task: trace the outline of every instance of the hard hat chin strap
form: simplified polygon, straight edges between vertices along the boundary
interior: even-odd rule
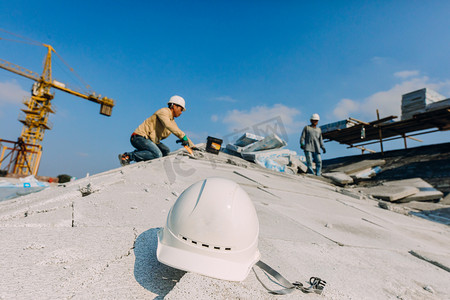
[[[290,293],[296,290],[300,290],[305,293],[313,293],[321,294],[327,282],[317,277],[311,277],[309,281],[311,287],[304,287],[303,284],[297,281],[292,283],[285,278],[279,273],[275,270],[260,260],[255,265],[253,268],[253,272],[255,273],[256,277],[263,287],[267,289],[270,293],[278,295],[285,295]],[[255,270],[256,265],[268,274],[278,281],[278,284],[285,288],[284,289],[278,290],[273,290],[267,287],[261,280],[258,276]]]

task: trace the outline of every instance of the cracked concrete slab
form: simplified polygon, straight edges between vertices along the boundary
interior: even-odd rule
[[[438,200],[443,197],[443,193],[434,188],[434,187],[422,179],[420,178],[412,178],[410,179],[392,181],[389,181],[382,184],[388,186],[412,186],[418,189],[417,193],[408,196],[400,200],[400,202],[423,201]]]
[[[378,186],[366,188],[359,188],[359,190],[374,197],[384,200],[394,202],[415,194],[419,192],[419,189],[413,186],[389,186]]]

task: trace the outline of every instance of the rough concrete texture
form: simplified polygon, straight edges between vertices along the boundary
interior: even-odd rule
[[[377,202],[364,197],[358,199],[343,194],[330,183],[312,176],[290,175],[269,171],[223,153],[213,155],[201,154],[198,159],[192,159],[180,153],[154,161],[134,164],[78,180],[63,187],[52,187],[38,193],[0,203],[0,250],[1,256],[0,299],[181,299],[422,299],[450,299],[448,260],[450,253],[450,227],[413,216],[406,216],[378,207]],[[306,295],[299,291],[281,297],[269,294],[257,280],[255,272],[266,285],[278,289],[261,270],[254,270],[243,282],[228,282],[178,270],[159,263],[156,258],[157,232],[165,223],[168,211],[185,188],[198,181],[211,176],[220,176],[233,180],[242,186],[254,203],[260,222],[259,248],[264,261],[292,281],[300,281],[305,285],[311,276],[318,276],[328,282],[322,295],[310,294]],[[438,262],[441,266],[429,262]]]

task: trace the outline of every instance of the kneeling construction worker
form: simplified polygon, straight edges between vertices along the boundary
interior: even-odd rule
[[[150,117],[145,120],[132,134],[130,139],[131,145],[137,149],[132,152],[128,152],[118,155],[121,166],[128,165],[132,160],[137,162],[150,160],[164,156],[166,156],[170,153],[170,149],[160,141],[166,138],[172,133],[178,137],[183,146],[193,147],[194,145],[190,139],[186,136],[184,132],[179,129],[174,119],[180,116],[185,109],[185,100],[181,97],[176,95],[171,97],[168,103],[168,107],[159,109]]]

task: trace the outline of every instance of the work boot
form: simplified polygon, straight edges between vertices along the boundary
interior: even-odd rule
[[[125,153],[124,154],[120,154],[118,155],[119,161],[122,166],[125,166],[130,164],[130,160],[129,156]]]

